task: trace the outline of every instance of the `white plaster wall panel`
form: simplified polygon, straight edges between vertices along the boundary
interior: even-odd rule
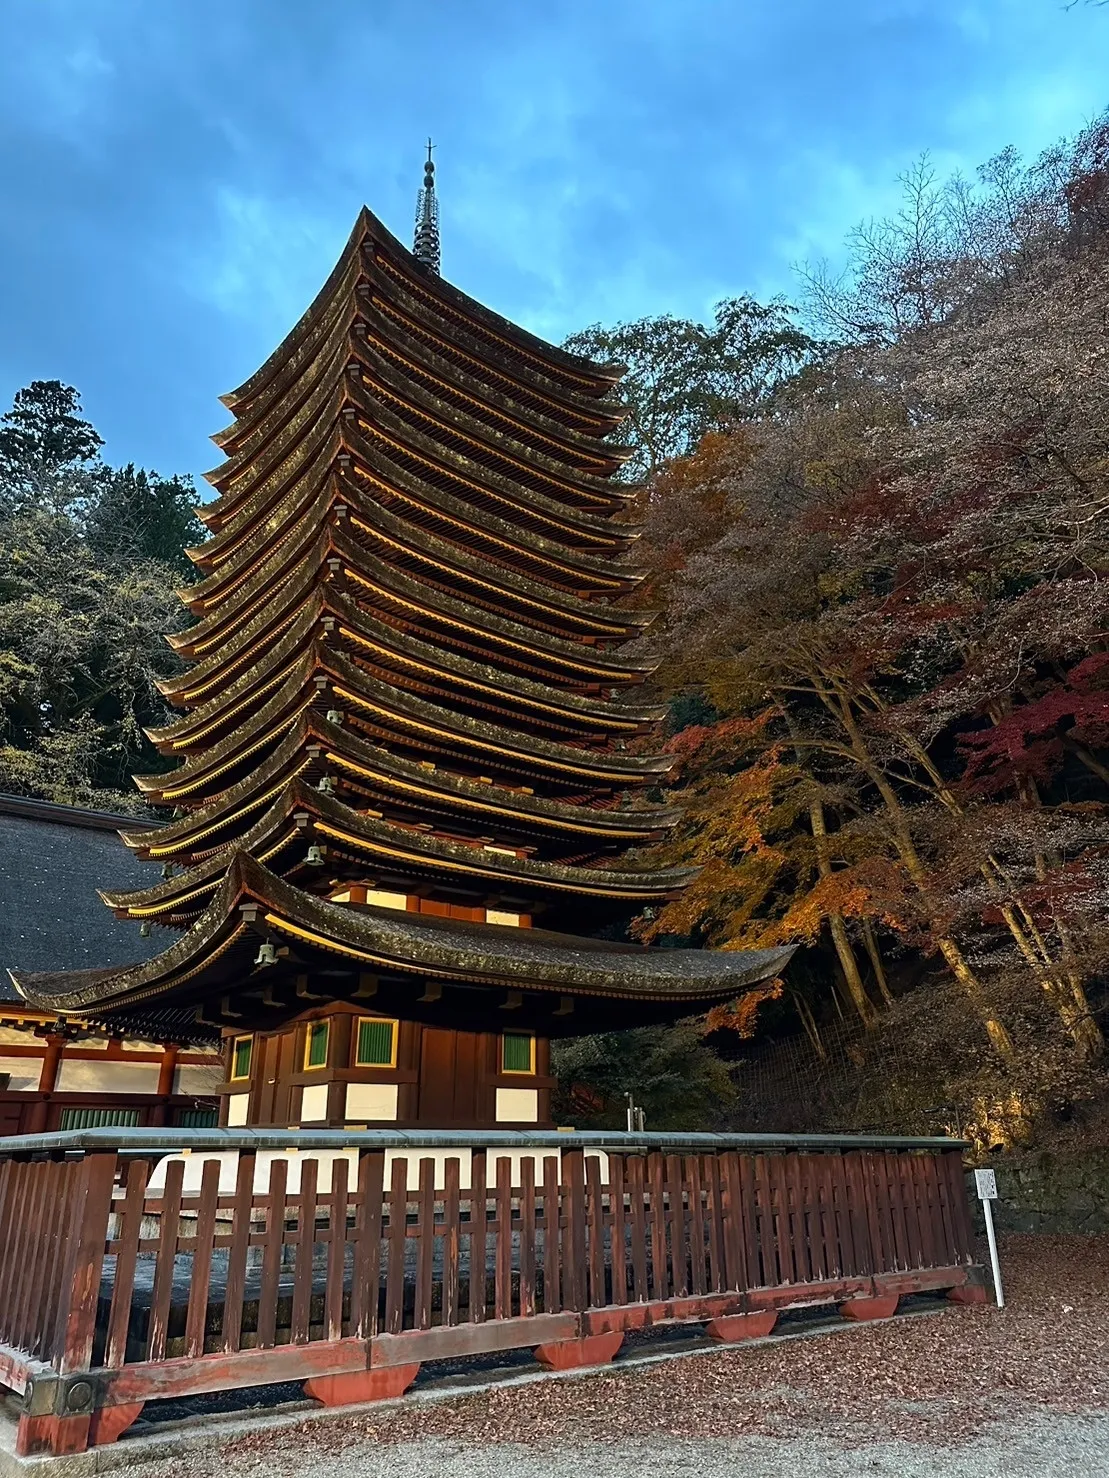
[[[154,1094],[158,1090],[159,1063],[129,1062],[116,1060],[100,1061],[71,1060],[63,1055],[56,1084],[56,1092],[85,1092],[139,1094]]]
[[[539,1117],[538,1100],[538,1090],[519,1088],[497,1088],[496,1093],[496,1118],[498,1123],[536,1123]]]
[[[333,1166],[340,1158],[348,1163],[348,1188],[357,1185],[358,1153],[355,1149],[340,1151],[290,1151],[258,1151],[253,1189],[260,1194],[268,1193],[272,1163],[279,1159],[287,1163],[287,1193],[299,1194],[302,1166],[310,1158],[318,1163],[317,1188],[321,1194],[331,1191]],[[159,1196],[164,1189],[167,1166],[174,1160],[185,1160],[183,1195],[199,1194],[204,1163],[216,1160],[220,1165],[220,1194],[230,1194],[236,1189],[238,1152],[199,1152],[166,1156],[155,1165],[148,1186],[148,1195]],[[402,1151],[385,1151],[384,1186],[390,1186],[394,1159],[407,1159],[407,1189],[415,1191],[419,1186],[419,1166],[421,1159],[430,1158],[435,1166],[434,1183],[436,1190],[445,1189],[445,1169],[448,1158],[458,1158],[460,1171],[460,1188],[465,1192],[471,1185],[473,1151],[466,1148],[447,1151],[422,1149],[418,1143]],[[513,1185],[520,1185],[520,1160],[527,1158],[534,1161],[536,1183],[543,1182],[543,1161],[550,1156],[557,1160],[561,1180],[561,1155],[557,1147],[507,1152],[489,1151],[487,1161],[487,1187],[495,1187],[497,1163],[504,1158],[511,1162]],[[608,1184],[608,1156],[601,1150],[585,1150],[586,1158],[597,1158],[602,1182]],[[232,1096],[229,1107],[234,1109],[236,1099],[241,1099],[245,1115],[246,1093]]]
[[[300,1119],[302,1125],[317,1123],[327,1118],[328,1086],[326,1083],[309,1085],[303,1089]]]
[[[398,1116],[399,1088],[396,1083],[348,1083],[346,1094],[345,1118],[348,1123],[371,1123],[377,1121],[395,1121]]]
[[[43,1039],[35,1036],[33,1031],[30,1027],[0,1026],[0,1045],[23,1046],[35,1047],[44,1050],[46,1045]]]
[[[42,1068],[42,1057],[0,1057],[0,1074],[10,1074],[9,1091],[18,1092],[38,1091]]]
[[[185,1065],[177,1067],[174,1074],[173,1090],[175,1094],[199,1096],[214,1094],[216,1090],[223,1080],[222,1066],[218,1061],[210,1065]]]

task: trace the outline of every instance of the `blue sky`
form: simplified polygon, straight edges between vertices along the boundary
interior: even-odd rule
[[[1010,142],[1030,154],[1080,127],[1109,102],[1109,8],[1065,7],[1061,0],[416,0],[0,0],[0,402],[32,378],[61,378],[78,386],[111,460],[198,473],[219,459],[206,437],[227,419],[215,397],[240,382],[268,355],[325,279],[363,201],[408,241],[426,134],[436,136],[445,277],[492,307],[555,341],[584,324],[665,312],[703,317],[723,294],[793,292],[795,262],[837,253],[850,225],[895,203],[897,175],[926,149],[942,171],[972,168]]]

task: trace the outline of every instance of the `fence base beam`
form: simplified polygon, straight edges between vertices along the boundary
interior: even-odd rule
[[[712,1340],[724,1343],[732,1343],[769,1336],[774,1328],[778,1317],[775,1310],[763,1312],[735,1314],[712,1319],[706,1323],[704,1333]]]
[[[88,1448],[91,1414],[66,1416],[50,1415],[20,1415],[17,1426],[15,1449],[18,1457],[38,1455],[69,1455],[83,1452]]]
[[[957,1304],[976,1305],[986,1304],[989,1300],[987,1289],[982,1285],[969,1282],[961,1286],[949,1289],[946,1296],[948,1300]]]
[[[900,1296],[895,1293],[877,1297],[860,1297],[852,1298],[839,1305],[839,1311],[842,1317],[854,1321],[866,1321],[890,1318],[896,1313]]]
[[[390,1399],[402,1396],[414,1382],[420,1369],[420,1363],[384,1366],[361,1371],[309,1378],[303,1382],[304,1393],[310,1398],[317,1400],[327,1407],[336,1407]]]
[[[89,1434],[89,1446],[98,1446],[113,1443],[139,1419],[146,1402],[138,1402],[102,1407],[93,1414]]]
[[[561,1371],[601,1365],[611,1362],[622,1346],[624,1337],[622,1331],[583,1337],[578,1339],[558,1341],[536,1346],[534,1352],[537,1359],[546,1369]]]

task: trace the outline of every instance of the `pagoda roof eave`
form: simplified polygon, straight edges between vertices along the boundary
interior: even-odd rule
[[[311,826],[314,835],[339,850],[348,847],[377,859],[379,864],[418,868],[447,877],[480,878],[502,887],[509,883],[538,894],[640,904],[675,896],[698,876],[700,868],[674,868],[635,872],[542,861],[529,857],[509,857],[490,849],[469,846],[426,833],[409,831],[359,813],[334,797],[309,790],[298,780],[294,802],[314,816]]]
[[[327,677],[334,696],[357,712],[370,715],[402,732],[448,748],[496,769],[543,775],[561,784],[623,788],[667,775],[675,765],[672,755],[642,755],[574,747],[477,719],[430,702],[376,679],[341,654],[316,645],[308,651],[275,696],[247,719],[234,733],[172,772],[133,776],[136,785],[157,804],[176,804],[183,797],[197,792],[259,747],[268,728],[286,717],[290,706],[304,709],[316,698],[310,687],[317,673]]]
[[[479,503],[463,499],[430,481],[419,481],[402,464],[374,465],[372,446],[351,427],[338,441],[353,458],[351,469],[334,469],[338,445],[329,443],[327,465],[306,469],[292,485],[280,491],[251,520],[235,516],[211,539],[186,551],[195,564],[210,572],[193,585],[176,592],[185,605],[212,604],[228,581],[240,577],[244,566],[259,560],[258,532],[269,534],[298,522],[297,515],[315,508],[321,487],[331,478],[344,490],[327,501],[342,501],[360,508],[367,495],[374,500],[382,495],[405,504],[481,543],[507,570],[516,570],[513,560],[522,561],[556,590],[569,584],[607,590],[609,597],[631,592],[644,581],[646,570],[624,563],[625,550],[639,535],[622,533],[610,540],[609,555],[574,547],[551,531],[530,530],[522,534],[519,524]]]
[[[347,273],[359,259],[363,247],[368,240],[386,252],[408,286],[486,330],[520,352],[534,356],[538,366],[549,365],[555,374],[570,375],[577,384],[560,385],[561,394],[573,403],[576,397],[587,403],[608,393],[626,369],[619,365],[598,366],[543,341],[493,312],[431,273],[364,205],[335,266],[308,309],[258,370],[234,390],[219,397],[232,413],[240,416],[244,407],[268,385],[335,297]],[[542,379],[542,367],[532,372]]]
[[[210,539],[185,551],[202,570],[226,563],[237,545],[247,547],[254,530],[276,520],[287,522],[291,508],[305,504],[305,485],[317,486],[333,474],[337,457],[343,452],[355,458],[355,467],[401,497],[416,498],[443,512],[468,510],[469,519],[494,530],[527,527],[548,547],[586,569],[607,567],[606,553],[623,555],[643,533],[643,525],[595,519],[530,489],[525,497],[519,490],[488,475],[481,480],[467,480],[443,463],[428,468],[435,476],[418,477],[403,459],[413,451],[397,440],[400,456],[391,454],[389,439],[375,429],[372,442],[353,425],[342,424],[337,410],[333,420],[315,427],[294,458],[298,464],[292,472],[282,464],[253,491],[237,492],[235,505],[219,523]],[[613,567],[630,579],[636,573],[617,564]],[[299,455],[301,449],[311,454],[307,466]],[[438,474],[450,485],[441,487]]]
[[[274,383],[263,407],[257,407],[248,421],[238,423],[216,440],[229,459],[216,476],[225,481],[260,457],[271,458],[274,440],[287,432],[296,410],[322,382],[333,383],[355,365],[415,407],[440,415],[445,399],[468,432],[492,451],[504,429],[531,454],[548,461],[558,476],[584,479],[582,488],[618,501],[627,495],[618,484],[610,489],[605,481],[631,454],[633,449],[610,445],[598,435],[571,430],[450,364],[446,365],[422,342],[405,333],[393,319],[352,293],[348,301],[332,307],[316,328],[312,353]],[[532,439],[543,444],[532,448]]]
[[[438,274],[431,273],[372,213],[366,210],[368,233],[406,269],[406,279],[433,299],[439,298],[454,311],[484,326],[513,345],[525,346],[537,356],[540,362],[547,361],[554,367],[566,371],[582,382],[593,382],[592,396],[584,387],[571,393],[581,394],[583,398],[601,398],[627,373],[627,365],[616,361],[601,363],[576,355],[533,334],[470,297]]]
[[[496,371],[486,362],[477,361],[470,370],[456,362],[461,345],[455,342],[448,346],[433,340],[426,328],[418,335],[397,323],[395,298],[392,312],[385,311],[386,292],[383,284],[358,288],[359,321],[365,325],[370,346],[379,353],[382,345],[432,380],[447,381],[453,390],[485,402],[486,407],[521,423],[529,430],[561,446],[572,454],[582,453],[621,464],[633,453],[634,448],[607,440],[612,431],[627,418],[626,411],[606,413],[600,403],[592,402],[589,409],[589,427],[569,424],[535,404],[535,391]],[[563,414],[575,415],[574,409],[560,404]],[[456,354],[456,359],[449,358],[449,349]]]
[[[512,609],[501,612],[509,619],[519,606],[516,618],[541,630],[561,622],[598,639],[621,641],[643,632],[657,617],[658,611],[626,607],[607,600],[585,600],[548,586],[504,566],[496,566],[465,546],[444,539],[415,523],[401,518],[379,504],[371,504],[349,514],[351,525],[412,553],[411,557],[445,570],[446,574],[494,592],[496,600]],[[533,607],[537,613],[530,622],[523,610]]]
[[[339,527],[321,530],[315,549],[321,560],[328,545],[341,560],[344,577],[377,592],[380,599],[425,621],[461,633],[457,644],[492,656],[494,665],[527,668],[534,672],[554,669],[566,684],[633,685],[651,674],[657,664],[648,658],[629,660],[596,648],[537,632],[532,628],[485,610],[421,582],[398,568],[378,568],[375,580],[359,572],[366,559],[359,546]],[[225,679],[273,629],[294,619],[298,603],[307,600],[319,578],[314,559],[301,559],[298,574],[290,574],[277,583],[278,597],[258,603],[258,609],[235,625],[229,637],[201,655],[188,655],[188,633],[172,644],[196,664],[188,671],[156,682],[160,693],[176,706],[191,707],[203,694],[218,689]]]
[[[313,710],[306,710],[296,719],[292,730],[261,765],[232,787],[192,813],[151,831],[120,831],[128,848],[149,855],[152,847],[160,848],[159,857],[190,849],[188,842],[256,804],[264,804],[267,792],[308,768],[300,762],[313,742],[320,746],[323,759],[359,781],[371,781],[387,792],[397,792],[427,806],[482,819],[507,828],[581,836],[600,846],[612,839],[638,845],[672,828],[681,813],[664,807],[600,809],[525,793],[498,785],[476,781],[449,770],[429,769],[419,761],[405,759],[353,734],[347,726],[335,726]]]
[[[381,508],[348,520],[366,532],[354,536],[337,524],[321,524],[309,509],[298,531],[291,531],[234,591],[193,625],[166,637],[168,643],[182,658],[198,663],[216,655],[231,655],[240,648],[256,614],[276,615],[324,581],[324,564],[332,554],[340,560],[345,575],[370,588],[380,582],[395,589],[399,584],[418,592],[419,603],[446,616],[457,612],[480,632],[495,632],[538,658],[541,665],[570,666],[594,672],[650,673],[654,663],[599,660],[595,643],[584,643],[538,624],[543,611],[549,611],[552,621],[560,607],[553,602],[530,601],[539,613],[531,622],[508,610],[492,608],[494,592],[501,595],[501,606],[510,606],[515,592],[524,603],[529,586],[525,580],[482,580],[482,562],[457,550]],[[374,538],[411,551],[413,558],[468,574],[476,587],[490,590],[490,605],[451,593],[434,583],[373,558],[360,539]],[[621,643],[641,634],[656,613],[612,608],[612,618],[606,622],[607,606],[578,601],[582,622],[601,628],[584,634]],[[280,589],[279,606],[274,606],[272,591]]]
[[[330,795],[321,794],[296,776],[286,781],[273,805],[234,847],[251,850],[266,848],[271,859],[293,839],[298,827],[306,847],[310,838],[340,851],[351,850],[378,867],[500,887],[511,886],[541,895],[640,904],[672,896],[694,879],[699,869],[675,868],[638,872],[535,860],[419,832],[360,813]],[[165,879],[147,889],[101,894],[110,907],[132,911],[136,918],[178,911],[228,865],[226,849],[175,878]],[[175,843],[159,833],[149,851],[167,856]]]
[[[613,521],[613,515],[623,513],[635,487],[601,480],[593,491],[582,489],[580,502],[559,495],[553,482],[549,488],[522,485],[505,469],[500,470],[413,425],[381,399],[373,399],[360,373],[357,381],[345,373],[320,382],[313,389],[302,411],[280,431],[264,457],[239,464],[229,461],[206,476],[220,494],[206,509],[206,523],[222,534],[248,525],[289,487],[296,469],[305,465],[309,450],[321,444],[321,427],[337,422],[345,405],[360,413],[371,432],[438,476],[545,520],[575,536],[609,544],[635,540],[642,526]],[[370,470],[376,470],[378,455],[364,437],[363,458]],[[386,451],[391,464],[398,459]]]
[[[444,420],[444,405],[420,385],[406,382],[367,341],[354,348],[363,390],[375,399],[392,395],[412,412],[430,421],[435,429],[427,434],[439,442],[444,435],[457,434],[488,454],[511,459],[530,473],[540,476],[610,511],[621,509],[631,495],[625,486],[608,480],[619,459],[604,457],[612,464],[608,470],[592,473],[575,466],[567,458],[554,456],[530,446],[517,434],[494,432],[482,419],[459,412]]]
[[[190,658],[204,649],[199,644],[212,645],[223,628],[240,629],[242,608],[256,598],[263,598],[277,576],[284,576],[311,543],[325,537],[325,518],[337,503],[346,506],[349,524],[386,543],[403,556],[439,572],[439,582],[456,579],[488,594],[487,600],[504,617],[551,635],[562,635],[557,627],[570,628],[570,633],[619,642],[646,630],[658,613],[581,598],[489,560],[463,544],[450,541],[366,498],[344,478],[334,481],[326,499],[314,501],[276,547],[268,549],[258,561],[235,574],[233,589],[206,597],[207,612],[194,626],[165,638],[174,649]],[[346,551],[357,560],[360,544],[354,539]],[[435,580],[423,579],[424,586],[434,586]],[[187,589],[181,595],[188,602]]]
[[[585,531],[600,531],[610,536],[623,527],[612,520],[622,513],[636,494],[635,487],[610,482],[603,485],[605,492],[584,492],[576,502],[569,486],[565,497],[554,478],[535,475],[523,482],[510,465],[497,466],[436,437],[431,429],[414,424],[382,397],[373,400],[352,381],[348,391],[349,399],[358,411],[363,435],[368,431],[416,460],[431,473],[480,490],[486,488],[506,496],[518,503],[536,500],[535,506],[555,509],[562,520],[570,525],[576,520]],[[377,460],[372,454],[366,460],[371,469]],[[624,501],[617,502],[618,492]]]
[[[645,525],[598,517],[596,511],[569,505],[531,488],[524,489],[480,463],[464,464],[466,459],[418,434],[381,405],[372,407],[373,420],[363,405],[362,416],[344,429],[350,452],[368,472],[413,491],[425,487],[439,490],[456,502],[480,511],[483,498],[508,508],[514,521],[521,514],[546,523],[552,532],[542,536],[572,552],[572,538],[591,540],[597,548],[630,548],[641,536]],[[415,457],[422,470],[418,475],[405,465],[404,456]],[[440,477],[464,492],[439,486]]]
[[[637,733],[665,717],[665,706],[615,705],[608,701],[565,692],[430,644],[366,613],[344,593],[327,584],[315,590],[282,635],[262,659],[211,698],[171,724],[144,729],[149,740],[163,753],[183,752],[249,709],[250,695],[276,686],[282,666],[292,663],[318,627],[329,620],[337,626],[339,639],[377,651],[387,665],[391,658],[402,666],[419,670],[428,682],[453,683],[484,697],[490,705],[515,708],[523,722],[533,717],[553,728],[577,729],[584,733]]]
[[[460,361],[483,386],[496,387],[515,401],[577,432],[603,439],[629,418],[627,409],[612,402],[609,389],[599,399],[576,396],[546,377],[522,376],[516,365],[475,343],[458,322],[435,311],[402,277],[381,267],[379,255],[363,250],[365,283],[356,288],[367,318],[372,314],[376,323],[388,318],[405,340],[425,343],[441,359],[456,367]]]
[[[215,898],[191,929],[159,956],[123,969],[48,973],[11,972],[19,996],[34,1007],[78,1018],[138,1007],[154,1009],[197,1002],[253,984],[246,962],[252,947],[251,914],[298,953],[348,960],[352,970],[533,992],[549,1000],[567,995],[672,1004],[679,1014],[690,1014],[776,976],[791,957],[790,948],[739,953],[624,946],[541,931],[478,926],[326,903],[288,883],[242,853],[237,853]],[[259,985],[277,981],[274,969],[252,972]]]

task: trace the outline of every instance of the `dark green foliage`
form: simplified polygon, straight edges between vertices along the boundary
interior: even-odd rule
[[[668,734],[675,735],[687,728],[698,726],[705,726],[718,722],[722,716],[701,692],[694,690],[687,692],[679,692],[672,696],[669,702],[666,726]]]
[[[8,516],[34,511],[76,514],[94,493],[99,468],[98,459],[102,441],[90,423],[82,418],[78,391],[54,380],[36,381],[16,394],[12,409],[0,418],[0,514]]]
[[[145,560],[158,561],[191,578],[195,576],[195,567],[184,553],[186,547],[200,543],[206,536],[204,527],[195,513],[200,501],[190,478],[165,478],[129,463],[126,467],[111,471],[103,480],[87,516],[86,531],[90,546],[106,560],[130,566]]]
[[[766,407],[779,387],[805,362],[816,345],[793,321],[793,310],[779,298],[765,305],[745,295],[718,302],[711,326],[663,315],[605,328],[597,323],[566,339],[564,348],[599,361],[617,361],[629,367],[618,392],[629,416],[618,434],[635,449],[624,469],[623,475],[634,482],[651,475],[668,459],[688,453],[706,431],[750,418]]]
[[[196,541],[204,531],[195,516],[196,496],[188,480],[162,478],[130,466],[117,471],[99,460],[100,437],[82,415],[77,391],[56,381],[36,382],[18,393],[13,409],[0,419],[0,789],[61,801],[114,808],[142,809],[128,777],[133,770],[159,770],[164,764],[145,738],[143,727],[164,722],[167,714],[154,682],[176,668],[161,634],[181,624],[183,613],[173,589],[189,566],[180,552],[183,540]]]
[[[727,1065],[705,1042],[701,1024],[683,1022],[669,1028],[651,1027],[574,1039],[552,1045],[552,1070],[559,1081],[555,1110],[557,1122],[589,1127],[622,1128],[626,1125],[624,1095],[630,1092],[645,1112],[648,1129],[705,1130],[724,1127],[723,1119],[737,1094]]]

